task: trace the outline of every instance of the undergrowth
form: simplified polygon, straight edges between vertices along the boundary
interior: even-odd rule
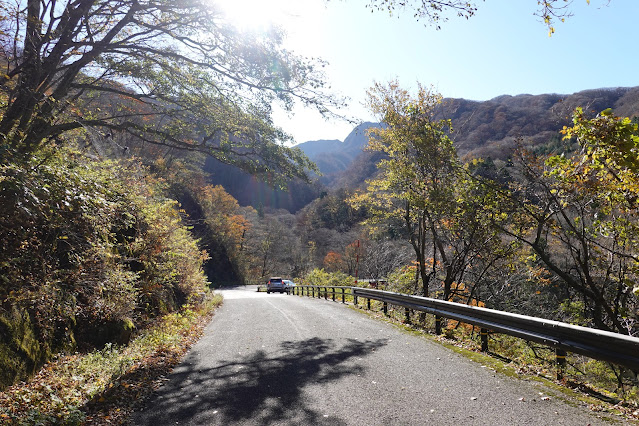
[[[165,374],[178,363],[183,355],[193,342],[197,340],[210,316],[222,300],[221,296],[210,293],[198,307],[186,305],[180,311],[165,315],[152,326],[142,331],[126,346],[108,344],[102,349],[83,354],[78,353],[60,356],[46,365],[29,381],[16,384],[0,393],[0,423],[13,425],[78,424],[117,424],[122,423],[138,401],[151,392]]]

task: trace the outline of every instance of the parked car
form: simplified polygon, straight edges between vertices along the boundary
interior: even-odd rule
[[[282,293],[285,292],[289,293],[286,285],[281,277],[271,277],[267,283],[266,288],[267,293],[274,292],[278,292]]]
[[[289,293],[293,291],[296,285],[293,281],[285,279],[282,281],[285,283],[287,290]]]

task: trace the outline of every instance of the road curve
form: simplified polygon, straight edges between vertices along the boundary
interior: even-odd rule
[[[362,313],[335,302],[278,294],[257,293],[254,287],[223,290],[224,303],[205,330],[205,334],[168,378],[166,382],[132,418],[131,423],[137,425],[421,425],[610,425],[610,419],[604,419],[577,403],[563,400],[539,383],[503,376],[433,342],[401,331],[392,325],[372,319]]]

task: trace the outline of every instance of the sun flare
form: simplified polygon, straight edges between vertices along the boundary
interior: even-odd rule
[[[301,16],[305,12],[304,7],[305,1],[295,0],[218,0],[217,2],[227,19],[240,30],[263,30],[273,26],[277,26],[285,28],[294,23],[297,16]]]

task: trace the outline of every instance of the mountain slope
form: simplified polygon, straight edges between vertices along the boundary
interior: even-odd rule
[[[571,125],[571,117],[575,108],[579,106],[592,115],[611,107],[617,115],[633,117],[639,116],[639,87],[586,90],[570,95],[554,94],[532,95],[525,94],[515,96],[505,95],[486,101],[476,101],[452,98],[445,99],[436,114],[437,118],[451,119],[454,131],[451,135],[460,156],[467,156],[500,159],[507,159],[516,147],[520,145],[544,151],[561,147],[561,128]],[[335,145],[338,149],[334,151],[327,149],[311,157],[325,175],[321,182],[330,187],[357,187],[376,172],[374,165],[380,158],[379,154],[360,151],[367,144],[364,129],[380,125],[366,122],[362,128],[358,126],[342,145]]]
[[[559,130],[571,124],[571,115],[576,107],[581,106],[584,110],[595,114],[607,108],[612,108],[617,115],[633,117],[639,115],[639,87],[633,88],[620,88],[588,90],[569,95],[552,94],[536,95],[501,96],[488,101],[480,102],[461,99],[445,99],[439,114],[443,118],[451,118],[455,131],[453,138],[460,155],[469,154],[480,157],[506,158],[517,143],[517,139],[521,139],[528,145],[538,145],[560,138]]]
[[[519,144],[544,152],[561,147],[561,128],[571,125],[571,115],[576,107],[580,106],[593,115],[607,108],[612,108],[618,116],[639,117],[639,87],[588,90],[569,95],[558,94],[501,96],[485,101],[446,98],[438,112],[438,118],[451,118],[455,132],[451,135],[460,156],[471,156],[505,160]],[[319,140],[306,142],[298,145],[319,167],[323,175],[320,179],[320,184],[310,186],[298,182],[291,185],[287,191],[275,190],[234,168],[209,160],[205,169],[210,173],[212,183],[221,184],[243,205],[283,208],[293,212],[298,210],[318,196],[323,190],[322,185],[330,189],[359,187],[376,172],[376,163],[382,158],[381,154],[363,151],[367,143],[367,130],[381,124],[367,122],[355,127],[343,142],[336,140]]]
[[[377,127],[380,125],[376,123],[365,122],[355,127],[353,131],[349,134],[343,142],[332,140],[323,140],[307,142],[297,145],[308,157],[316,163],[324,176],[320,179],[324,184],[332,181],[335,175],[339,174],[347,170],[354,160],[362,153],[368,142],[367,130],[373,127]]]

